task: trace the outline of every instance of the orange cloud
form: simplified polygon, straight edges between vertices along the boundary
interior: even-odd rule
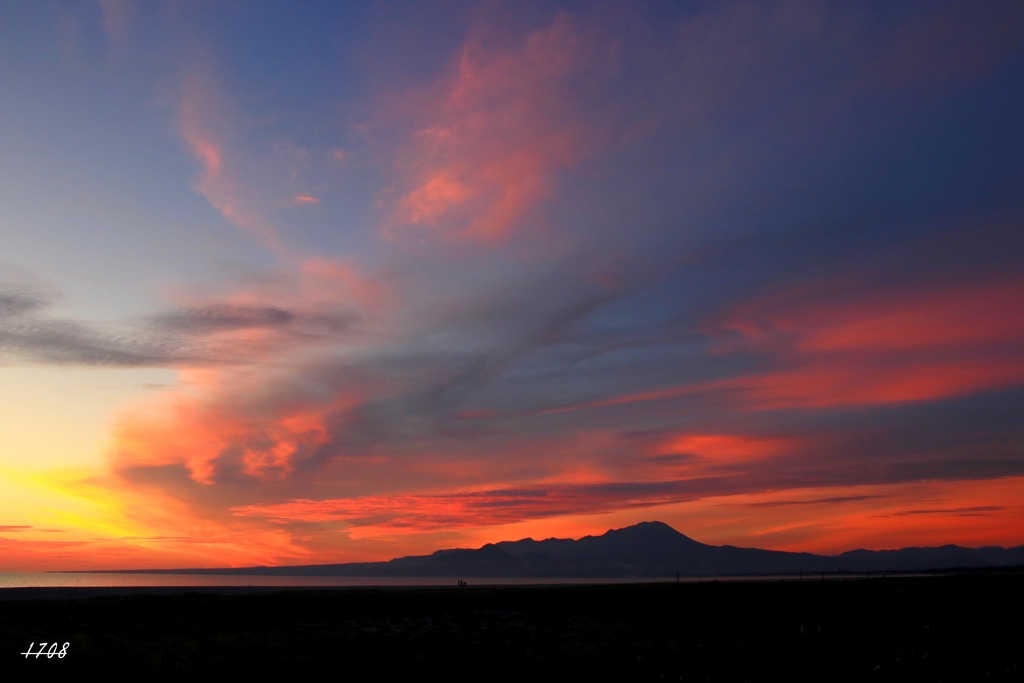
[[[882,352],[947,347],[973,347],[1024,340],[1024,318],[1014,312],[1024,310],[1024,285],[1018,281],[974,284],[928,292],[894,292],[883,298],[868,299],[843,306],[833,304],[800,307],[790,311],[773,313],[757,327],[740,323],[738,329],[757,338],[776,333],[797,336],[799,349],[812,352],[851,351]]]
[[[522,537],[538,524],[551,532],[553,520],[577,520],[573,523],[595,529],[601,522],[581,522],[588,517],[607,519],[610,525],[627,525],[643,519],[661,519],[703,542],[735,544],[786,550],[836,553],[863,547],[879,549],[954,542],[966,545],[990,544],[1015,545],[1024,542],[1024,525],[1020,497],[1024,487],[1022,476],[978,481],[944,481],[768,490],[730,494],[726,489],[701,489],[701,480],[653,482],[647,485],[623,482],[591,485],[563,484],[425,494],[385,495],[323,500],[298,499],[279,504],[237,506],[231,510],[236,516],[265,518],[279,523],[336,524],[352,539],[432,534],[444,531],[467,535],[483,543]],[[501,529],[517,529],[515,537],[503,536]]]
[[[1024,477],[1009,477],[997,479],[974,481],[937,481],[908,484],[848,487],[803,491],[787,506],[786,494],[762,494],[732,499],[729,504],[740,505],[739,516],[758,509],[742,506],[782,500],[783,505],[772,505],[771,516],[758,524],[762,527],[749,534],[755,542],[768,541],[769,547],[833,553],[859,548],[882,549],[955,543],[967,546],[992,545],[1012,546],[1024,542],[1024,511],[1020,503],[1024,487]],[[829,502],[829,498],[841,498],[849,495],[849,502]],[[808,506],[815,511],[812,516],[807,515]]]
[[[319,500],[297,499],[283,503],[234,506],[231,513],[244,517],[258,517],[281,522],[340,523],[353,538],[436,532],[486,527],[570,515],[585,515],[662,505],[701,496],[699,492],[722,481],[700,476],[699,469],[667,471],[656,462],[661,454],[675,455],[681,449],[698,452],[702,465],[721,466],[767,458],[787,451],[786,439],[715,435],[674,436],[648,449],[655,456],[638,460],[629,455],[632,465],[616,468],[639,475],[638,481],[612,481],[609,468],[596,467],[583,458],[596,456],[587,450],[617,445],[607,434],[578,434],[564,448],[569,451],[582,450],[578,463],[571,457],[560,459],[558,474],[548,477],[532,476],[531,484],[437,492],[389,494]],[[451,463],[431,461],[430,469],[452,469],[451,476],[466,466],[451,467]],[[495,473],[480,473],[481,478],[493,480]]]
[[[842,364],[811,363],[795,369],[739,378],[705,385],[706,390],[723,390],[731,393],[744,404],[757,409],[800,408],[824,408],[848,405],[872,405],[943,399],[1024,384],[1024,359],[980,359],[945,362],[923,362],[901,367],[881,367],[858,363]]]
[[[723,328],[741,333],[742,339],[721,344],[719,350],[766,350],[778,354],[785,369],[712,383],[706,389],[731,391],[758,408],[805,407],[815,408],[854,404],[879,404],[942,399],[1024,384],[1024,320],[1016,313],[1024,309],[1024,283],[1012,281],[979,283],[930,291],[896,291],[883,298],[860,299],[845,305],[819,304],[787,305],[785,298],[744,305]]]
[[[319,204],[319,199],[311,196],[299,195],[294,198],[294,202],[297,204]]]
[[[314,500],[300,499],[281,504],[240,506],[232,509],[233,514],[244,517],[251,516],[291,522],[344,522],[352,538],[475,528],[576,513],[593,513],[617,508],[655,505],[675,498],[671,494],[659,493],[618,492],[602,495],[601,486],[551,485],[449,493],[371,496],[343,499]]]
[[[308,451],[327,440],[321,414],[298,408],[262,420],[230,413],[228,407],[178,394],[171,394],[155,401],[146,413],[138,409],[117,428],[117,467],[183,464],[195,481],[206,484],[212,484],[219,465],[238,467],[246,474],[266,479],[285,477],[291,471],[295,456]]]
[[[307,456],[327,439],[326,416],[341,414],[364,402],[366,388],[353,381],[325,396],[321,387],[311,390],[289,390],[290,385],[323,350],[339,344],[338,323],[363,310],[373,311],[381,305],[382,295],[376,287],[360,279],[351,268],[326,260],[313,258],[303,264],[301,273],[285,291],[270,299],[243,293],[227,299],[232,305],[271,304],[296,312],[289,326],[230,329],[204,337],[207,347],[230,350],[235,364],[180,368],[181,384],[124,413],[115,432],[116,468],[182,464],[197,483],[212,484],[219,466],[264,479],[287,478],[297,457]]]

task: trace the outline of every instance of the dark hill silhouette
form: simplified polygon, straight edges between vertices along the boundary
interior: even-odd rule
[[[405,557],[383,562],[226,569],[125,570],[132,573],[157,573],[296,576],[515,578],[520,577],[576,577],[581,578],[661,576],[711,576],[880,571],[913,571],[955,568],[974,568],[1024,565],[1024,546],[971,548],[949,545],[936,548],[911,548],[882,551],[857,550],[833,556],[701,544],[665,524],[655,520],[577,540],[551,538],[539,541],[529,539],[485,545],[478,549],[439,550],[430,555]]]

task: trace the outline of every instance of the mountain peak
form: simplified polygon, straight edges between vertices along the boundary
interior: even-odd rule
[[[661,533],[669,533],[679,535],[683,535],[671,526],[663,522],[657,521],[644,521],[636,524],[618,529],[609,530],[606,534],[618,531],[629,531],[633,530],[648,533],[654,532]]]
[[[600,537],[619,540],[630,539],[649,541],[667,541],[675,543],[682,541],[702,545],[698,542],[686,536],[667,524],[659,521],[646,521],[618,529],[611,529]]]

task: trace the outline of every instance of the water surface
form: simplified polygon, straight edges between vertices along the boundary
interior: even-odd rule
[[[228,575],[148,574],[47,572],[43,573],[0,573],[0,588],[58,587],[62,588],[87,587],[230,587],[243,586],[266,587],[361,587],[444,586],[455,585],[458,579],[445,577],[341,577],[319,576],[250,576]],[[465,579],[469,585],[568,585],[646,583],[670,581],[668,577],[612,578],[470,578]]]

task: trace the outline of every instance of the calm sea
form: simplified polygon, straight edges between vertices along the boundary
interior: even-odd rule
[[[0,573],[0,588],[55,587],[222,587],[246,586],[267,587],[301,587],[446,586],[456,584],[457,578],[431,577],[343,577],[235,576],[166,574],[74,573]],[[663,578],[581,578],[467,578],[468,583],[478,585],[562,585],[648,583],[675,580]]]

